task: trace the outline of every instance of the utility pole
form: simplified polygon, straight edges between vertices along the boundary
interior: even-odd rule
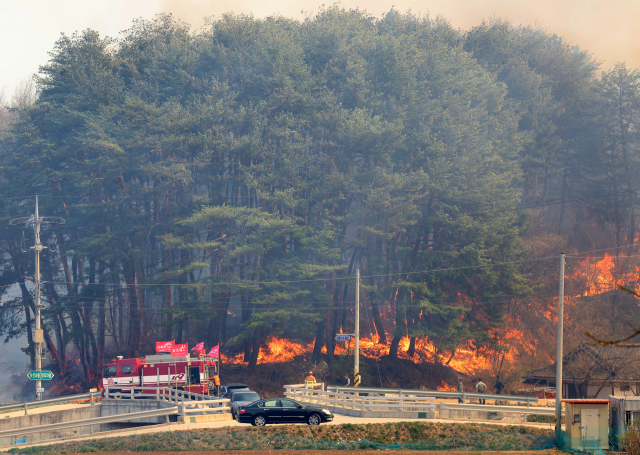
[[[35,290],[35,343],[36,347],[35,358],[37,371],[42,371],[42,343],[44,342],[43,331],[41,327],[41,309],[45,308],[41,303],[40,256],[40,252],[47,247],[40,244],[40,229],[42,224],[64,224],[64,219],[57,217],[39,217],[38,195],[35,195],[35,217],[25,217],[11,220],[10,225],[22,224],[33,225],[35,237],[35,244],[32,248],[35,252],[35,278],[34,282]],[[42,400],[42,380],[36,380],[36,400]]]
[[[359,297],[360,277],[360,273],[359,269],[356,269],[356,278],[355,301],[355,334],[354,357],[354,387],[360,387],[361,378],[359,372]]]
[[[563,311],[564,287],[565,253],[561,251],[560,260],[560,270],[558,312],[558,326],[557,349],[556,389],[556,438],[558,442],[560,437],[562,410],[562,394],[563,352]]]

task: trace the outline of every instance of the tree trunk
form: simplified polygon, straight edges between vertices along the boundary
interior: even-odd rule
[[[340,320],[339,316],[338,309],[333,310],[332,319],[332,328],[329,341],[327,345],[328,362],[330,363],[334,360],[336,344],[335,335],[338,333],[340,325]],[[339,307],[344,305],[344,297],[340,297],[344,295],[344,289],[347,285],[343,284],[338,288],[337,286],[334,294],[334,298],[335,306]]]
[[[316,334],[313,352],[312,356],[312,360],[317,362],[321,359],[322,349],[324,345],[324,339],[326,319],[323,319],[316,322]]]
[[[137,303],[137,296],[135,286],[135,273],[130,258],[127,257],[123,262],[123,272],[127,289],[129,303],[128,332],[128,340],[127,344],[128,348],[128,352],[127,356],[130,358],[134,358],[139,356],[141,347],[140,330],[140,322],[139,307]]]
[[[410,338],[410,342],[409,347],[407,351],[407,355],[411,358],[413,358],[415,351],[416,337],[414,336]]]
[[[261,335],[263,331],[262,327],[254,330],[252,345],[252,350],[251,355],[249,359],[249,369],[253,370],[256,367],[261,345]]]
[[[240,295],[242,311],[242,321],[243,325],[248,323],[251,317],[251,313],[248,296]],[[252,340],[248,338],[243,339],[244,356],[243,358],[245,363],[249,363],[251,358],[252,350]]]
[[[374,324],[378,337],[378,343],[385,345],[387,344],[387,339],[382,319],[381,317],[379,304],[375,303],[372,303],[372,307],[373,320]]]
[[[135,252],[137,249],[137,243],[134,237],[132,235],[131,240],[133,250],[132,255],[137,285],[136,288],[136,292],[139,308],[140,319],[142,323],[141,348],[142,346],[147,353],[150,349],[150,336],[151,336],[149,328],[148,318],[144,294],[141,287],[144,283],[144,280],[140,262]]]
[[[392,339],[391,346],[390,344],[389,354],[388,354],[391,359],[398,359],[398,353],[399,343],[402,337],[403,336],[394,336]]]
[[[35,370],[36,366],[35,357],[35,345],[33,335],[33,328],[34,326],[30,308],[29,301],[31,297],[24,283],[24,279],[20,274],[19,285],[21,289],[23,304],[25,312],[25,320],[27,332],[28,352],[30,357],[31,365],[31,369]]]

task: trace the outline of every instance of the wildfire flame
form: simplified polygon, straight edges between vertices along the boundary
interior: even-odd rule
[[[489,356],[482,355],[477,352],[469,345],[458,348],[452,360],[450,352],[436,354],[435,346],[427,339],[416,339],[414,356],[410,357],[407,352],[411,341],[408,337],[403,337],[399,342],[398,357],[410,360],[416,363],[429,362],[447,363],[455,370],[469,374],[473,374],[477,371],[491,369],[493,359]],[[306,360],[311,357],[315,341],[306,344],[278,337],[271,337],[261,347],[257,362],[259,364],[269,363],[288,362],[292,361],[299,356]],[[380,344],[376,336],[372,337],[361,337],[360,342],[360,352],[362,356],[375,359],[380,359],[384,356],[388,355],[391,342],[389,337],[387,344]],[[349,342],[342,342],[337,345],[335,354],[339,356],[353,355],[354,344],[353,340]],[[222,355],[223,364],[244,364],[244,355],[241,353],[233,356]],[[522,332],[512,329],[505,334],[507,340],[522,339]],[[518,350],[506,352],[505,357],[511,360]],[[443,383],[442,387],[452,387]],[[534,349],[531,344],[528,349]],[[326,353],[326,348],[321,352]],[[444,388],[441,390],[452,390]]]
[[[295,357],[308,354],[313,350],[313,342],[305,345],[288,339],[280,338],[273,336],[261,348],[258,357],[257,364],[268,363],[288,362],[293,361]],[[240,364],[244,362],[244,355],[241,353],[231,357],[226,356],[222,354],[223,363],[232,364]]]
[[[448,384],[444,381],[442,381],[440,386],[437,387],[436,390],[441,391],[455,391],[457,390],[456,387],[452,386]]]
[[[571,277],[575,285],[579,286],[577,294],[580,296],[589,296],[601,294],[615,289],[618,284],[622,285],[626,285],[637,282],[640,278],[640,268],[636,265],[630,264],[626,266],[619,264],[616,268],[615,257],[605,252],[604,258],[594,263],[587,259],[579,263],[576,270]]]

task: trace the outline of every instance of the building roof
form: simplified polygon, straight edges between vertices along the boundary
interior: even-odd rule
[[[560,401],[573,404],[607,404],[611,402],[611,400],[601,399],[563,399]]]
[[[580,346],[563,357],[563,380],[567,380],[580,382],[587,381],[640,382],[640,348],[606,345],[599,345],[581,344]],[[549,366],[529,372],[525,377],[525,383],[536,383],[548,381],[555,382],[556,372],[556,363]]]

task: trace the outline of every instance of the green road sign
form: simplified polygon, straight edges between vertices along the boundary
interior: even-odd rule
[[[54,374],[50,371],[45,371],[47,370],[40,371],[34,370],[29,372],[27,376],[31,380],[51,380],[54,376]]]

